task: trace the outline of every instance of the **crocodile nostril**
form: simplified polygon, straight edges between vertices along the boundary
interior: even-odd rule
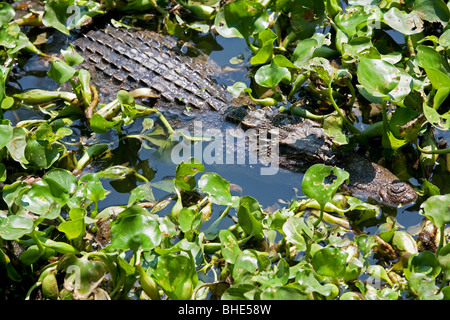
[[[399,194],[406,191],[407,189],[404,183],[398,183],[390,186],[389,191],[394,194]]]

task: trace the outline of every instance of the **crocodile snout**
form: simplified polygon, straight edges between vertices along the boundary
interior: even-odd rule
[[[417,194],[411,186],[405,182],[401,181],[395,181],[391,183],[380,189],[380,197],[386,204],[398,206],[399,205],[407,205],[411,204],[415,202],[417,198]]]

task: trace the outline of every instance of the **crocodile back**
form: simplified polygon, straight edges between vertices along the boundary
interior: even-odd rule
[[[189,107],[199,112],[224,110],[229,100],[229,95],[224,86],[216,82],[213,78],[214,71],[210,69],[203,60],[190,57],[182,54],[176,47],[177,43],[174,38],[166,36],[150,31],[135,31],[110,26],[100,30],[92,30],[84,34],[73,42],[75,50],[81,54],[85,60],[81,66],[89,70],[102,95],[111,98],[119,89],[130,90],[145,87],[153,90],[174,107],[183,108]]]

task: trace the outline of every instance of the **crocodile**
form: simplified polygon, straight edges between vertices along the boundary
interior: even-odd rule
[[[237,121],[247,129],[264,129],[269,132],[275,129],[277,134],[279,165],[292,171],[304,172],[312,163],[322,163],[339,167],[349,172],[349,182],[343,185],[342,191],[366,200],[371,199],[389,206],[407,205],[416,202],[417,195],[413,188],[406,182],[399,180],[394,174],[384,167],[369,160],[367,156],[352,152],[351,154],[343,153],[334,150],[332,139],[316,122],[309,119],[305,119],[291,114],[281,113],[274,114],[271,109],[251,109],[245,106],[232,109],[226,116],[230,121]]]
[[[142,87],[149,88],[161,97],[161,101],[172,103],[170,108],[177,108],[183,111],[190,108],[197,112],[222,111],[226,108],[231,96],[223,85],[214,80],[214,65],[209,66],[205,57],[201,56],[193,58],[186,55],[177,47],[177,42],[174,38],[146,30],[140,30],[135,32],[122,28],[116,28],[111,25],[101,30],[91,30],[83,34],[73,42],[74,48],[86,59],[81,66],[89,70],[93,76],[93,80],[101,83],[103,98],[112,98],[119,89],[130,90]]]
[[[94,83],[100,86],[105,97],[110,97],[120,89],[131,90],[141,87],[147,87],[159,94],[164,106],[184,113],[188,107],[202,116],[208,113],[216,114],[214,126],[221,127],[220,123],[237,119],[231,115],[243,107],[232,108],[236,103],[223,85],[215,81],[215,70],[206,63],[206,59],[193,58],[185,55],[179,48],[174,38],[146,30],[130,30],[109,26],[105,29],[90,30],[74,41],[73,46],[86,60],[81,66],[91,71]],[[372,198],[379,202],[390,206],[409,205],[416,201],[417,195],[413,188],[406,182],[401,181],[387,169],[371,161],[366,156],[341,154],[332,149],[332,140],[317,123],[310,120],[283,114],[272,116],[261,109],[247,110],[238,120],[239,125],[248,128],[256,128],[279,129],[279,165],[290,170],[303,171],[312,163],[317,162],[339,166],[350,172],[350,179],[346,187],[349,193],[362,198]]]

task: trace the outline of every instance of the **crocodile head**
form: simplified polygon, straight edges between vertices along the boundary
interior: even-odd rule
[[[397,206],[400,205],[407,205],[411,204],[415,202],[417,198],[417,194],[411,186],[405,182],[396,180],[388,184],[385,185],[379,189],[379,195],[382,202],[388,204]]]
[[[296,171],[305,171],[311,164],[320,162],[330,165],[336,165],[346,170],[350,175],[349,183],[343,187],[349,193],[356,197],[363,199],[371,199],[389,206],[409,205],[415,202],[417,195],[413,188],[405,182],[401,181],[386,168],[370,161],[367,157],[354,153],[344,155],[333,150],[332,145],[332,140],[317,123],[307,119],[301,119],[283,114],[276,115],[263,109],[254,110],[242,109],[235,109],[232,114],[232,120],[240,122],[246,128],[277,128],[279,132],[279,165],[288,169]]]
[[[406,182],[399,180],[397,176],[384,167],[372,162],[365,157],[357,155],[353,155],[350,157],[346,157],[342,163],[344,167],[350,174],[349,188],[355,196],[363,198],[371,198],[380,203],[390,206],[409,205],[414,203],[417,198],[417,194],[411,186]]]

